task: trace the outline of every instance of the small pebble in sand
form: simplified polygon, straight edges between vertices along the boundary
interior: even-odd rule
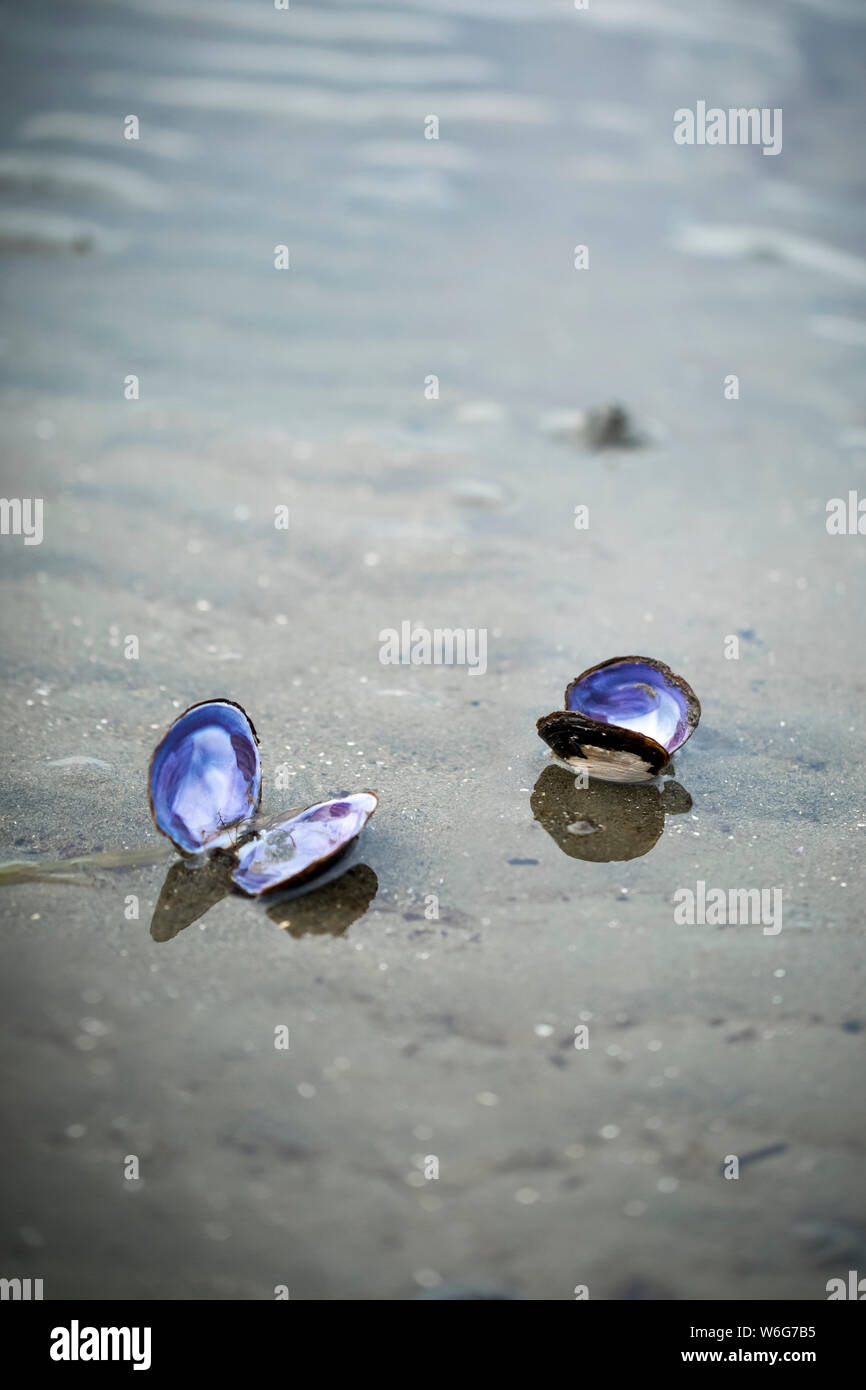
[[[559,440],[596,451],[607,449],[630,449],[645,446],[661,433],[660,427],[639,427],[626,407],[616,402],[608,402],[585,411],[556,411],[543,416],[540,425],[542,431]]]
[[[514,1195],[515,1201],[522,1205],[530,1205],[540,1200],[540,1195],[538,1191],[530,1187],[522,1187],[516,1191]]]

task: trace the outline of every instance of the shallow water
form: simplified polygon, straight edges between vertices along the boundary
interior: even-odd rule
[[[0,876],[7,1150],[3,1163],[3,1274],[44,1278],[46,1297],[251,1298],[402,1299],[468,1282],[526,1299],[613,1298],[825,1298],[825,1282],[866,1260],[862,1202],[864,537],[827,535],[825,502],[866,486],[863,389],[862,10],[846,0],[635,4],[485,3],[264,7],[169,0],[44,4],[8,19],[0,167],[6,496],[44,497],[44,543],[2,536],[4,726],[0,858],[32,866]],[[214,695],[242,703],[262,740],[265,812],[370,785],[381,801],[346,873],[310,896],[255,904],[173,858],[148,817],[146,767],[158,736],[183,707]],[[584,667],[632,651],[666,660],[699,694],[704,718],[661,788],[577,788],[550,762],[533,726]],[[784,151],[675,146],[671,112],[699,101],[784,108]],[[488,631],[487,670],[380,664],[380,632],[408,623]],[[782,889],[784,927],[677,925],[673,894],[696,886]],[[596,450],[541,421],[621,400],[647,439],[641,448]],[[126,114],[140,116],[140,141],[121,139]],[[726,1155],[741,1157],[740,1180],[723,1179]],[[575,245],[589,246],[590,270],[573,269]]]

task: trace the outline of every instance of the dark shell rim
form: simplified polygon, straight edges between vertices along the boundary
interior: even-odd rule
[[[536,725],[539,735],[555,755],[565,760],[569,757],[586,757],[579,749],[573,754],[565,755],[557,751],[547,733],[557,728],[564,733],[579,730],[585,735],[580,741],[597,747],[630,753],[640,757],[648,764],[651,776],[656,777],[660,775],[671,760],[672,756],[665,747],[649,736],[620,726],[594,720],[577,711],[565,709],[554,711],[538,719]]]
[[[683,747],[698,726],[702,712],[699,700],[689,683],[682,677],[678,675],[665,663],[657,659],[643,656],[620,656],[603,661],[587,669],[572,679],[565,690],[564,703],[565,710],[572,713],[579,712],[567,710],[571,691],[585,679],[599,671],[611,666],[630,663],[646,665],[663,675],[667,683],[678,688],[686,699],[686,721],[689,729],[684,739],[674,750],[664,750],[668,759]],[[593,720],[588,716],[583,716],[592,724],[604,722]],[[608,723],[603,727],[622,728]],[[653,743],[657,742],[646,735],[641,735]],[[623,733],[634,733],[638,731],[623,730]]]
[[[357,840],[380,805],[378,793],[366,787],[353,792],[345,791],[282,813],[276,813],[268,819],[273,821],[291,819],[304,812],[355,796],[365,795],[373,797],[375,804],[367,813],[356,834],[335,850],[322,856],[302,871],[288,879],[283,879],[260,889],[256,893],[243,886],[236,878],[236,873],[241,871],[239,864],[231,875],[235,890],[247,897],[259,898],[286,888],[287,884],[300,885],[322,869],[325,865],[336,862]]]
[[[165,730],[154,749],[148,764],[148,798],[151,815],[158,833],[166,837],[179,853],[186,858],[192,858],[209,850],[206,843],[192,851],[184,849],[164,830],[158,825],[153,800],[153,766],[159,751],[174,727],[195,709],[210,705],[221,704],[230,706],[240,711],[249,724],[257,748],[260,748],[260,741],[255,727],[247,712],[240,703],[224,697],[214,697],[196,702],[180,713]],[[261,774],[261,758],[259,758],[259,785],[257,802],[253,814],[258,814],[261,804],[263,785],[263,778]],[[248,817],[244,817],[232,824],[239,825]]]

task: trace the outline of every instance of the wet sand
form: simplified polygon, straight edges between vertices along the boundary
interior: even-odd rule
[[[866,490],[862,164],[862,11],[847,2],[601,5],[465,3],[255,11],[232,0],[199,13],[183,0],[45,5],[10,19],[0,152],[4,496],[44,498],[43,544],[2,536],[4,713],[0,856],[32,870],[0,877],[5,1147],[0,1235],[3,1274],[44,1278],[46,1298],[192,1298],[405,1299],[469,1284],[522,1299],[633,1298],[813,1299],[866,1258],[863,1188],[863,627],[866,539],[826,533],[826,500]],[[261,737],[266,811],[370,786],[381,804],[341,877],[305,897],[269,904],[226,893],[206,870],[193,888],[147,812],[147,761],[162,731],[185,706],[215,695],[241,702]],[[698,692],[704,717],[661,790],[578,793],[534,732],[578,670],[631,651],[664,659]],[[675,146],[672,113],[699,100],[784,108],[784,151]],[[402,624],[488,630],[487,670],[381,665],[379,633]],[[673,894],[696,885],[783,890],[784,927],[677,925]],[[595,450],[543,421],[621,400],[648,438],[641,448]],[[576,847],[566,825],[588,816],[605,828]],[[140,140],[122,139],[126,114],[140,116]],[[589,246],[590,269],[574,270],[574,245]]]

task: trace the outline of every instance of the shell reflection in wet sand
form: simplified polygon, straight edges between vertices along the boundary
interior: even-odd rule
[[[683,814],[692,808],[691,796],[677,783],[669,780],[661,789],[655,784],[620,784],[592,781],[584,788],[577,785],[577,778],[559,766],[547,765],[536,782],[530,804],[535,818],[568,856],[594,862],[626,861],[649,853],[662,834],[666,815]]]
[[[296,938],[310,933],[340,935],[366,912],[378,892],[378,877],[367,864],[356,864],[347,869],[340,865],[316,878],[314,882],[282,894],[268,908],[267,917]],[[201,918],[215,905],[236,891],[232,879],[234,861],[230,855],[216,854],[203,863],[197,864],[187,859],[173,862],[170,867],[152,918],[150,935],[158,942],[170,941],[187,927]]]
[[[151,925],[151,937],[159,942],[171,940],[184,929],[203,916],[215,905],[229,895],[233,888],[231,876],[234,865],[230,856],[215,855],[200,865],[188,859],[177,860],[171,864],[153,914]]]
[[[378,879],[374,870],[365,864],[356,864],[331,882],[313,892],[271,905],[267,910],[268,917],[292,936],[299,937],[309,934],[341,935],[354,922],[366,913],[378,891]]]

